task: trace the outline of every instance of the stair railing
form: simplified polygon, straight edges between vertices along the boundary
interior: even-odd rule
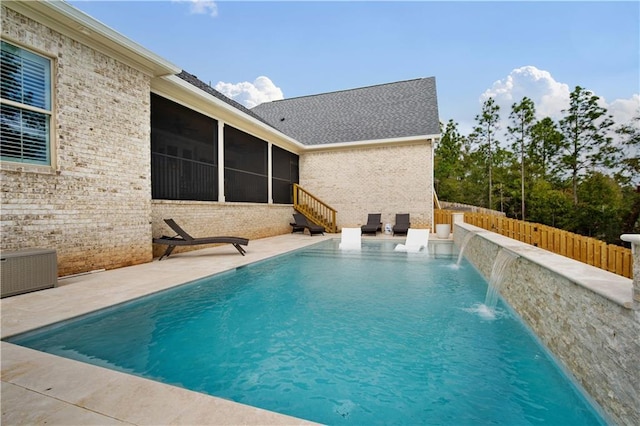
[[[295,210],[303,214],[312,222],[318,225],[324,226],[327,232],[333,233],[337,233],[336,210],[295,183],[293,185],[293,206]]]

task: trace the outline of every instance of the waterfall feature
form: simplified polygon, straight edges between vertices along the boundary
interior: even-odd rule
[[[501,248],[498,253],[495,260],[491,271],[484,306],[487,311],[493,313],[497,304],[500,289],[505,278],[506,271],[519,256],[511,251],[504,248]]]
[[[476,234],[477,233],[473,231],[469,231],[463,238],[461,242],[459,255],[457,260],[456,265],[459,266],[463,257],[463,254],[465,249],[469,242]]]

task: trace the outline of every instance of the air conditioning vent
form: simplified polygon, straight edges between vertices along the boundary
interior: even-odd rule
[[[4,297],[11,296],[33,291],[54,287],[57,282],[57,258],[56,251],[52,249],[43,249],[36,248],[10,252],[3,252],[0,254],[1,288],[0,297]]]

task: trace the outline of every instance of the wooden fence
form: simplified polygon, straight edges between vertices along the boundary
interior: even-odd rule
[[[496,215],[478,213],[464,212],[464,221],[475,226],[495,232],[500,234],[582,262],[614,273],[632,279],[633,262],[631,250],[623,247],[606,243],[597,239],[576,234],[544,225],[512,219]],[[434,223],[448,223],[452,225],[452,214],[457,211],[435,209],[434,214]]]

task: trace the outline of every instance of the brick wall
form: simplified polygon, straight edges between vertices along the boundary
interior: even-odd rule
[[[150,78],[136,70],[50,29],[7,8],[2,6],[2,35],[18,46],[46,54],[54,63],[52,82],[54,93],[53,147],[54,169],[44,170],[3,163],[1,172],[2,200],[1,223],[1,250],[13,250],[34,247],[52,248],[57,250],[60,276],[103,268],[108,269],[146,262],[151,259],[150,192]]]
[[[194,237],[221,236],[235,236],[255,239],[290,233],[292,228],[289,224],[293,220],[292,215],[294,211],[291,205],[240,203],[220,203],[189,201],[177,201],[153,200],[152,207],[153,236],[158,237],[162,235],[173,236],[172,230],[164,223],[163,219],[172,218],[186,231]],[[195,246],[193,247],[177,247],[173,252],[177,253],[197,249],[201,249],[207,246]],[[161,255],[167,247],[154,244],[153,252],[156,257]],[[247,249],[251,250],[251,241]]]
[[[368,213],[381,213],[383,223],[395,224],[395,214],[400,213],[410,213],[411,227],[422,228],[431,227],[433,222],[432,161],[432,145],[428,141],[416,144],[394,145],[333,151],[307,152],[300,156],[300,186],[337,210],[338,227],[357,227],[366,223]]]

